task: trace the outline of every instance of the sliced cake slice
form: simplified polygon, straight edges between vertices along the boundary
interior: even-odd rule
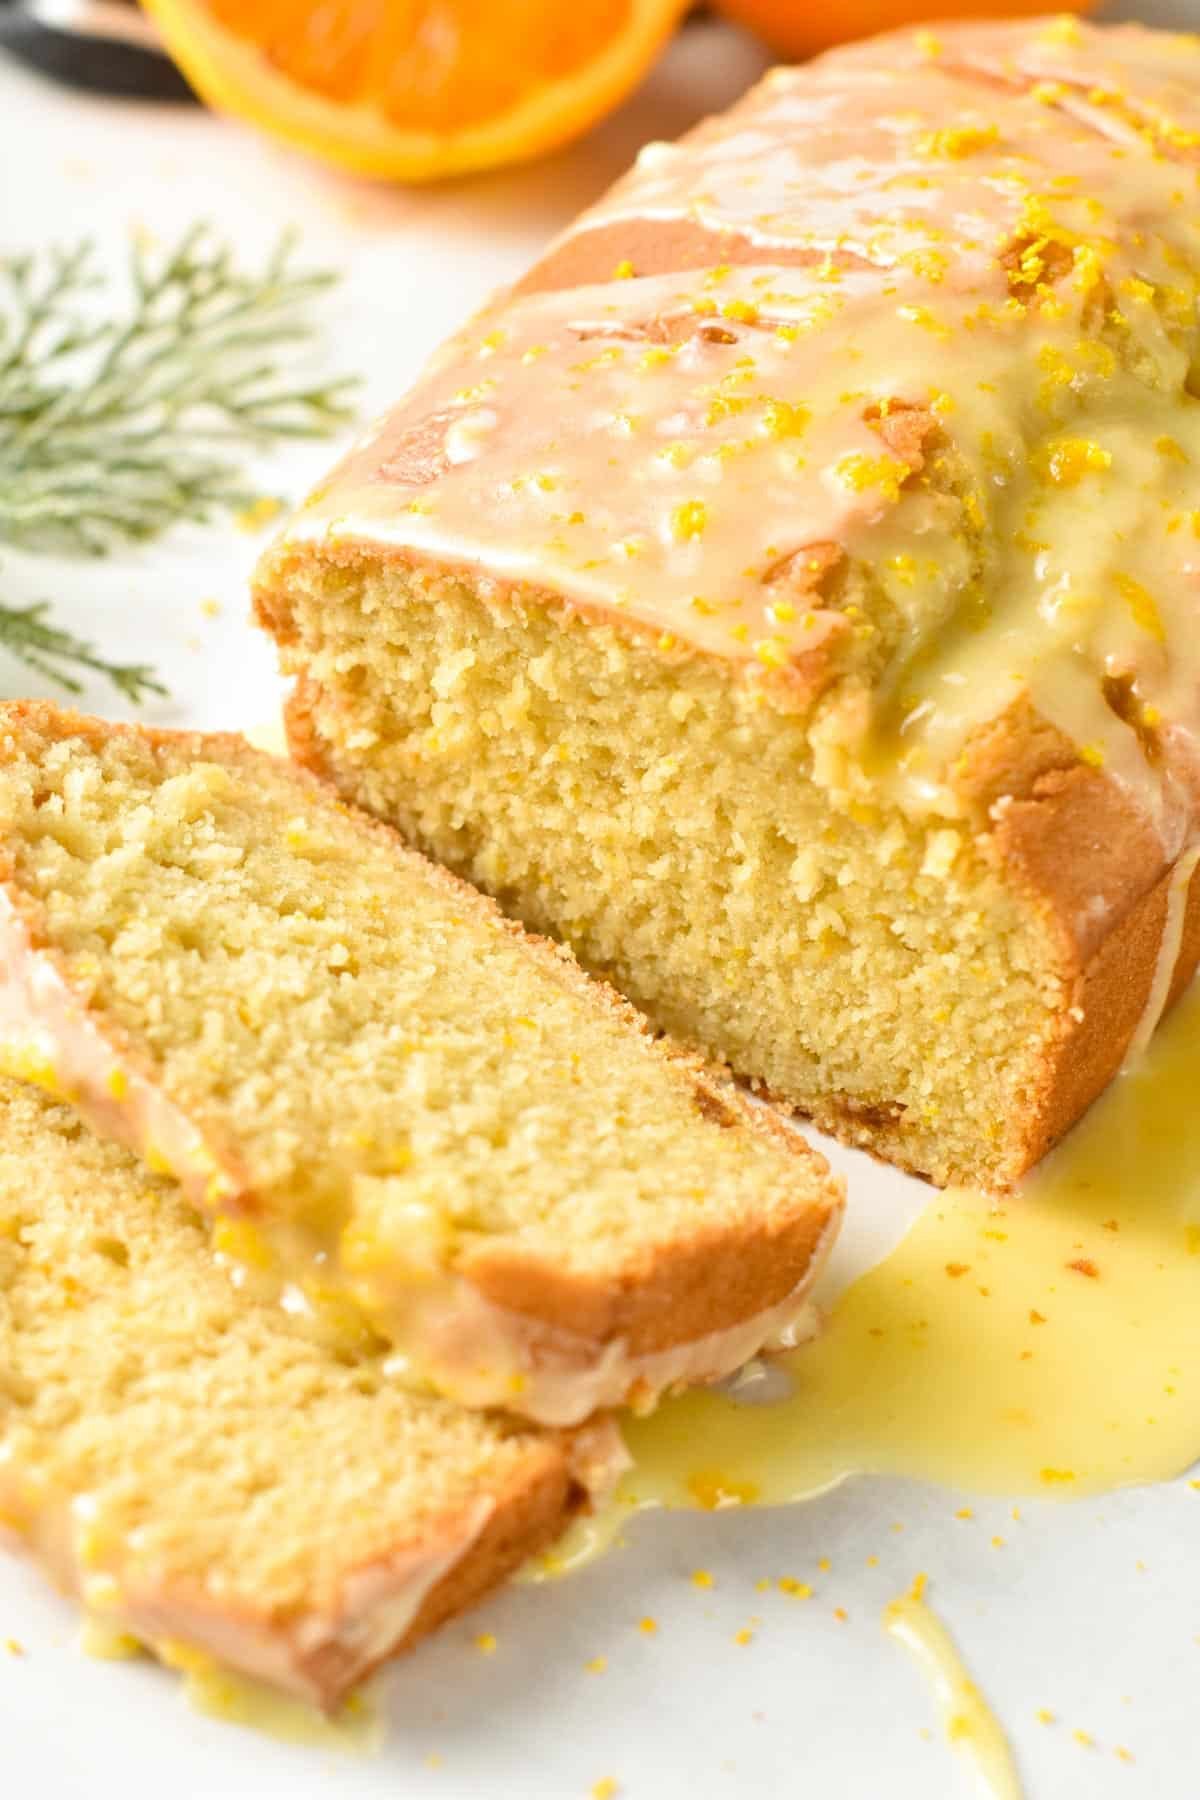
[[[204,1656],[329,1708],[372,1667],[477,1599],[559,1531],[581,1497],[567,1438],[513,1426],[404,1389],[385,1376],[379,1357],[330,1337],[325,1326],[239,1291],[210,1249],[207,1228],[173,1185],[146,1175],[127,1151],[94,1138],[74,1112],[32,1089],[0,1077],[0,1531],[14,1536],[95,1616],[185,1668]]]
[[[316,779],[233,738],[144,732],[29,703],[0,708],[0,1068],[66,1098],[217,1218],[215,1246],[288,1306],[347,1313],[394,1346],[393,1373],[474,1405],[506,1405],[552,1425],[579,1422],[598,1407],[728,1372],[773,1339],[807,1329],[809,1289],[838,1224],[841,1192],[803,1142],[652,1037],[636,1014],[558,949],[528,937],[476,892],[423,859]]]

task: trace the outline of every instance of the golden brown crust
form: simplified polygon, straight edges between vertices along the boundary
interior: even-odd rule
[[[586,1498],[574,1479],[562,1444],[547,1440],[542,1458],[534,1460],[497,1495],[485,1527],[472,1536],[468,1518],[446,1521],[434,1535],[452,1544],[466,1542],[468,1546],[426,1596],[406,1632],[396,1641],[366,1661],[333,1642],[302,1660],[303,1676],[326,1710],[338,1705],[347,1692],[385,1662],[412,1649],[434,1630],[478,1603],[560,1535]]]
[[[965,755],[961,791],[979,807],[991,852],[1008,877],[1036,906],[1055,945],[1064,1001],[1017,1120],[1010,1149],[995,1178],[997,1189],[1010,1188],[1067,1133],[1120,1070],[1154,991],[1176,865],[1165,861],[1160,839],[1110,776],[1081,763],[1072,744],[1023,699],[973,740]],[[914,1155],[900,1107],[862,1108],[845,1096],[832,1096],[827,1111],[815,1115],[828,1129],[920,1175],[947,1177]],[[1179,947],[1163,1013],[1180,997],[1200,964],[1200,870],[1190,880]]]
[[[769,1136],[796,1160],[795,1204],[777,1219],[646,1247],[613,1278],[566,1271],[536,1253],[488,1246],[467,1252],[454,1269],[489,1301],[520,1316],[537,1331],[566,1333],[598,1355],[618,1339],[629,1356],[652,1354],[733,1328],[781,1304],[795,1291],[840,1214],[841,1191],[824,1160],[794,1133],[782,1133],[735,1093],[717,1094],[700,1058],[664,1041],[653,1041],[653,1051],[689,1078],[702,1116],[723,1108],[727,1126]],[[115,1100],[108,1071],[115,1066],[154,1098],[160,1093],[155,1070],[135,1054],[121,1029],[76,1004],[79,1019],[45,1020],[59,1032],[69,1099],[96,1128],[144,1156],[150,1147],[144,1121],[125,1094]],[[617,1016],[628,1029],[652,1039],[649,1024],[610,985],[587,976],[567,950],[527,931],[461,878],[422,857],[391,827],[359,811],[356,826],[401,857],[418,861],[425,876],[461,909],[471,909],[516,940],[583,1003]],[[248,767],[269,759],[237,736],[147,730],[134,725],[110,725],[37,702],[21,702],[0,711],[0,730],[5,717],[54,737],[82,736],[94,744],[122,734]],[[201,1155],[167,1157],[194,1203],[212,1210],[214,1168],[226,1184],[218,1195],[221,1210],[256,1210],[236,1152],[200,1103],[187,1106],[187,1121],[199,1129]],[[288,719],[300,779],[327,799],[332,785],[321,776],[315,740],[295,698]],[[10,955],[5,986],[17,985],[22,957],[54,967],[71,997],[63,969],[25,908],[26,945]],[[70,1041],[82,1025],[88,1033],[87,1054],[70,1056]],[[21,897],[8,869],[0,862],[0,891]]]
[[[583,1278],[500,1246],[473,1257],[463,1271],[491,1302],[587,1338],[599,1346],[620,1339],[631,1356],[652,1355],[724,1331],[775,1306],[802,1285],[829,1228],[831,1212],[811,1206],[803,1213],[780,1222],[760,1222],[738,1233],[712,1231],[653,1247],[617,1284]]]
[[[569,1460],[558,1445],[552,1461],[548,1450],[545,1467],[513,1485],[512,1490],[499,1501],[488,1523],[467,1552],[429,1593],[397,1651],[406,1651],[442,1624],[472,1606],[518,1570],[529,1559],[558,1538],[572,1517],[587,1505],[587,1497],[570,1472]]]
[[[638,277],[714,267],[749,265],[763,260],[762,247],[736,230],[716,230],[686,219],[629,218],[572,234],[559,241],[512,289],[513,296],[567,289],[611,279],[618,264],[628,263]],[[812,265],[820,262],[824,253],[808,246],[780,244],[771,247],[771,261],[780,265]],[[865,260],[844,251],[842,260],[848,267]]]
[[[1040,717],[1025,698],[978,733],[965,749],[959,790],[978,811],[979,828],[988,832],[994,854],[1009,868],[1016,883],[1054,915],[1055,927],[1062,934],[1068,974],[1077,975],[1117,924],[1156,883],[1167,865],[1159,836],[1110,775],[1081,761],[1077,750],[1063,734]]]
[[[1142,895],[1086,962],[1077,963],[1068,1006],[1058,1017],[1058,1028],[1044,1056],[1008,1156],[991,1183],[999,1193],[1011,1189],[1080,1119],[1123,1066],[1132,1034],[1141,1021],[1155,975],[1173,871],[1168,868],[1155,886]],[[869,1107],[848,1096],[834,1094],[808,1111],[819,1127],[917,1176],[945,1183],[957,1179],[955,1171],[934,1167],[926,1138],[918,1144],[905,1123],[903,1108],[885,1101]],[[1200,966],[1200,873],[1190,881],[1180,947],[1163,1015],[1178,1001]]]
[[[572,1470],[568,1438],[548,1433],[539,1443],[530,1437],[524,1464],[502,1486],[479,1497],[487,1519],[467,1510],[432,1522],[420,1543],[403,1542],[365,1568],[347,1568],[338,1575],[333,1606],[314,1594],[310,1605],[281,1614],[244,1596],[219,1598],[210,1587],[196,1584],[124,1587],[117,1616],[121,1625],[173,1661],[175,1642],[211,1655],[215,1661],[332,1712],[377,1666],[409,1650],[443,1623],[476,1604],[558,1536],[588,1499]],[[72,1534],[50,1519],[34,1519],[18,1542],[30,1548],[62,1590],[82,1597],[87,1581],[74,1556]],[[445,1568],[416,1602],[415,1615],[406,1602],[408,1588],[422,1565]],[[387,1630],[387,1606],[397,1605],[395,1631]]]
[[[1011,881],[1036,904],[1057,946],[1065,1003],[1025,1110],[1003,1179],[1017,1181],[1071,1127],[1119,1070],[1152,995],[1169,910],[1167,902],[1175,865],[1166,861],[1160,837],[1111,776],[1081,762],[1073,744],[1022,699],[975,737],[965,753],[961,790],[980,810],[989,832],[991,850]],[[1181,992],[1197,963],[1199,890],[1193,879],[1169,1003]]]
[[[1077,970],[1072,1004],[1061,1021],[1061,1031],[1045,1063],[1041,1088],[1029,1109],[1020,1148],[1013,1157],[1008,1180],[1015,1181],[1068,1131],[1120,1070],[1152,993],[1168,915],[1168,897],[1175,871],[1173,864],[1100,941],[1092,955]],[[1181,941],[1163,1013],[1179,999],[1200,964],[1200,880],[1194,874],[1189,885]]]

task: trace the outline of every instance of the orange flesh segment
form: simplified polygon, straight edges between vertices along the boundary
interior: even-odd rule
[[[582,71],[626,29],[631,19],[631,0],[595,0],[587,6],[546,5],[546,0],[518,0],[499,10],[493,0],[328,0],[314,7],[299,0],[209,0],[208,14],[237,40],[258,48],[271,68],[309,92],[348,106],[370,106],[394,124],[428,131],[451,130],[501,116],[532,90]]]

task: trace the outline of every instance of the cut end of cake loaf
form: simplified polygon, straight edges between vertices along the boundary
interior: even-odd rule
[[[536,929],[557,935],[678,1039],[726,1062],[827,1129],[933,1179],[1005,1186],[1045,1149],[1050,1129],[1042,1096],[1073,979],[1039,906],[1006,884],[991,847],[949,820],[931,829],[886,803],[827,788],[815,779],[811,718],[782,692],[740,682],[710,658],[673,654],[536,597],[490,597],[471,582],[364,556],[292,559],[286,575],[289,603],[308,635],[307,671],[288,710],[293,752]],[[370,681],[342,674],[370,664]]]
[[[411,1395],[389,1380],[378,1356],[334,1347],[315,1325],[238,1291],[210,1250],[207,1229],[173,1186],[145,1175],[126,1151],[95,1139],[71,1110],[0,1077],[0,1524],[97,1618],[182,1667],[206,1658],[330,1709],[372,1668],[484,1594],[559,1532],[581,1499],[566,1440],[504,1426],[440,1400]]]
[[[392,1369],[473,1405],[506,1405],[552,1424],[576,1423],[598,1407],[729,1372],[774,1337],[804,1329],[808,1291],[840,1219],[841,1192],[807,1146],[651,1037],[630,1008],[582,974],[567,953],[529,938],[473,890],[426,862],[310,776],[231,739],[144,733],[29,704],[0,710],[0,1065],[75,1104],[93,1123],[177,1178],[196,1205],[217,1216],[213,1242],[253,1282],[332,1319],[352,1339],[377,1333],[395,1346]]]
[[[467,325],[306,503],[258,568],[256,609],[298,682],[290,716],[294,751],[351,797],[605,974],[659,1025],[841,1135],[932,1179],[1007,1188],[1070,1126],[1152,1029],[1200,955],[1200,641],[1195,630],[1195,469],[1200,460],[1200,39],[1061,19],[911,29],[772,73],[731,111],[673,145],[649,145],[617,188],[575,222],[517,287]]]
[[[301,674],[286,713],[293,754],[537,931],[558,937],[665,1030],[838,1137],[944,1186],[961,1182],[1004,1193],[1060,1139],[1123,1064],[1135,1035],[1177,1000],[1200,962],[1200,880],[1184,861],[1164,867],[1157,836],[1103,773],[1082,763],[1071,742],[1019,706],[979,738],[963,770],[973,785],[967,817],[913,818],[883,792],[865,791],[810,709],[785,687],[733,677],[716,659],[659,647],[553,600],[346,548],[327,553],[279,552],[276,566],[306,647],[284,659]]]

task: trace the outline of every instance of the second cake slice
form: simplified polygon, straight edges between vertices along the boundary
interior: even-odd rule
[[[506,923],[488,902],[344,805],[322,784],[234,738],[146,732],[28,703],[0,708],[0,1068],[71,1100],[93,1123],[178,1179],[193,1202],[218,1218],[215,1243],[291,1308],[332,1307],[397,1346],[396,1372],[475,1405],[506,1405],[548,1423],[572,1423],[603,1406],[730,1371],[774,1337],[803,1330],[809,1289],[838,1224],[841,1197],[819,1156],[650,1036],[635,1014],[559,952]]]
[[[211,1253],[200,1221],[171,1184],[148,1177],[124,1151],[95,1139],[71,1111],[0,1077],[0,1545],[22,1548],[80,1601],[108,1637],[129,1635],[181,1670],[221,1684],[223,1670],[244,1674],[329,1709],[373,1668],[481,1597],[562,1530],[591,1487],[610,1481],[620,1465],[620,1442],[603,1423],[568,1437],[530,1430],[404,1391],[386,1379],[377,1355],[233,1287]]]

